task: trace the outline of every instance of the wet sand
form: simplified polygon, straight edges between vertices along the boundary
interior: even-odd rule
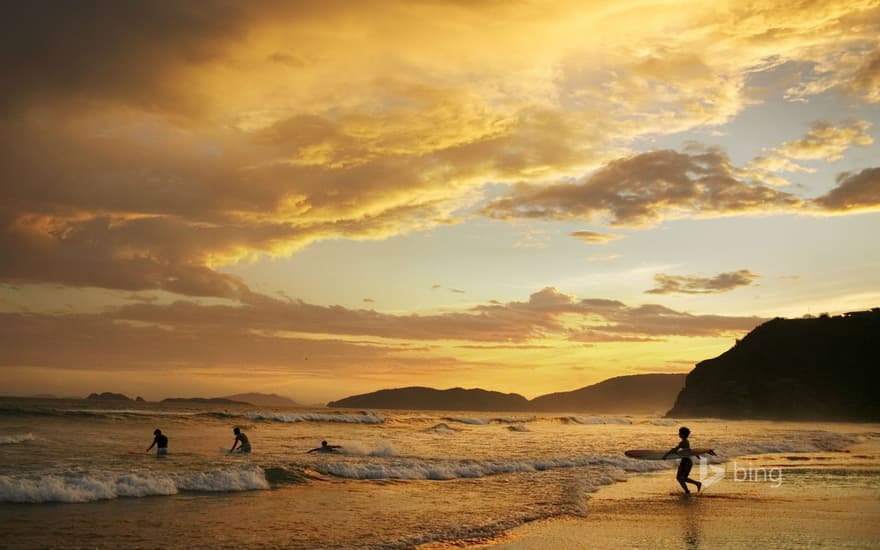
[[[606,548],[720,549],[732,548],[880,548],[880,469],[875,455],[860,455],[854,450],[847,453],[829,453],[825,455],[791,456],[771,455],[737,459],[738,468],[753,468],[754,479],[744,480],[746,473],[739,469],[739,481],[733,480],[732,464],[727,464],[725,478],[708,487],[699,496],[684,496],[674,479],[674,471],[634,476],[630,480],[600,489],[590,500],[586,516],[535,522],[516,528],[492,543],[474,545],[478,548],[491,547],[495,550]]]

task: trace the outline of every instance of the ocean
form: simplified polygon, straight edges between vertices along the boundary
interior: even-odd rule
[[[672,461],[643,461],[626,458],[622,451],[634,448],[670,448],[676,444],[679,425],[690,426],[692,446],[716,448],[718,464],[740,457],[777,454],[782,464],[800,465],[813,459],[870,473],[857,478],[879,490],[880,457],[870,452],[850,453],[850,447],[880,448],[880,428],[877,424],[799,423],[705,419],[674,420],[659,417],[545,414],[260,408],[251,406],[165,404],[0,398],[0,546],[12,548],[307,548],[388,549],[484,543],[521,524],[540,519],[588,515],[590,496],[598,489],[650,471],[669,470],[670,490],[676,490]],[[169,454],[162,458],[146,451],[157,427],[169,437]],[[250,455],[230,454],[236,426],[248,434],[254,451]],[[343,447],[339,453],[306,453],[324,440]]]

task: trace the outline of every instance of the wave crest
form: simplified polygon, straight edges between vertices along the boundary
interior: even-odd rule
[[[560,417],[560,421],[566,424],[581,424],[585,425],[600,424],[633,424],[632,420],[627,418],[609,417],[591,417],[569,416],[564,417]]]
[[[478,478],[495,475],[518,473],[526,473],[591,466],[606,466],[621,472],[626,471],[636,472],[661,470],[669,467],[660,462],[639,461],[626,458],[603,457],[594,455],[574,458],[561,458],[496,461],[482,460],[444,460],[412,459],[377,462],[330,461],[316,465],[314,469],[320,473],[348,479],[369,480],[450,480],[464,478]]]
[[[0,436],[0,444],[15,444],[34,440],[35,438],[32,433],[26,433],[24,434],[18,434],[6,436]]]
[[[376,413],[347,414],[343,413],[292,413],[265,411],[255,411],[257,412],[234,413],[225,412],[221,413],[203,413],[211,416],[227,418],[246,418],[252,420],[261,420],[285,423],[316,422],[330,422],[354,424],[383,424],[386,420],[383,415]]]
[[[56,502],[87,502],[125,497],[141,497],[159,495],[172,495],[182,491],[215,492],[231,492],[270,489],[262,468],[254,466],[246,466],[235,469],[222,469],[205,472],[175,473],[165,473],[148,471],[129,473],[106,472],[84,473],[50,474],[35,476],[0,476],[0,502],[29,503]]]

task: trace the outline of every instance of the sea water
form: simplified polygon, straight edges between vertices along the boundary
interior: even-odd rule
[[[682,424],[690,426],[692,447],[715,447],[720,463],[753,454],[843,452],[851,445],[880,440],[877,424],[826,424],[690,419],[682,421],[657,417],[511,413],[301,409],[141,403],[111,404],[80,400],[1,399],[0,404],[0,519],[3,547],[28,548],[412,548],[426,543],[486,541],[526,521],[587,513],[589,496],[600,487],[646,472],[673,468],[676,463],[627,459],[622,451],[634,448],[669,448],[677,444],[677,427]],[[234,440],[233,426],[248,434],[254,451],[247,455],[227,453]],[[157,427],[170,438],[167,457],[145,452]],[[343,447],[339,453],[306,453],[324,440]]]

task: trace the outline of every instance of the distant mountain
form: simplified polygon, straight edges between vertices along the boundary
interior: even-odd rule
[[[647,374],[617,377],[573,391],[556,393],[541,396],[529,401],[519,394],[508,394],[480,389],[467,389],[458,388],[443,390],[424,387],[412,387],[381,390],[328,403],[327,407],[442,410],[565,412],[585,412],[622,414],[661,413],[669,408],[684,385],[685,374]]]
[[[211,404],[234,405],[251,405],[251,403],[237,401],[225,398],[203,398],[194,397],[190,398],[167,398],[162,400],[161,403],[182,404],[192,403],[193,404]]]
[[[328,403],[327,407],[346,408],[413,409],[436,410],[501,411],[525,411],[528,407],[528,401],[520,394],[508,394],[480,389],[469,389],[457,388],[442,390],[424,387],[407,387],[405,388],[380,390],[375,392],[353,396],[341,400]]]
[[[575,390],[544,395],[532,399],[529,403],[529,409],[538,412],[579,412],[631,414],[665,413],[685,384],[685,374],[645,374],[611,378],[596,384]]]
[[[276,394],[252,393],[242,393],[223,397],[226,399],[245,402],[258,406],[275,407],[297,407],[301,405],[290,399]]]
[[[880,307],[869,311],[849,313],[842,316],[801,319],[775,319],[757,327],[729,350],[718,357],[700,362],[687,377],[685,386],[668,415],[674,417],[756,418],[805,420],[857,420],[880,421],[880,401],[876,394],[880,381]]]
[[[96,393],[92,393],[86,398],[92,400],[115,401],[133,401],[129,397],[123,394],[117,393],[108,392],[104,392],[100,394]]]

